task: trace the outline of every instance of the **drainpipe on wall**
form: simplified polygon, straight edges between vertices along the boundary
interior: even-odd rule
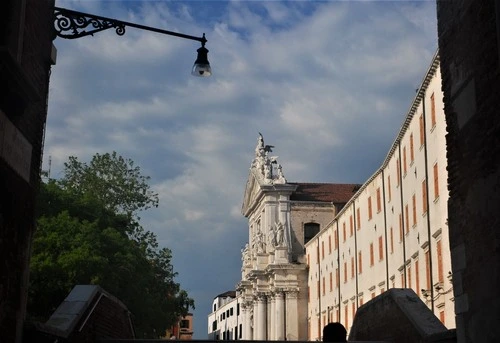
[[[422,114],[423,120],[424,142],[424,152],[425,170],[426,188],[427,198],[426,196],[427,214],[427,225],[429,258],[430,282],[430,289],[431,309],[434,314],[434,293],[433,270],[433,265],[431,237],[430,209],[429,202],[429,194],[428,161],[427,140],[426,121],[425,98],[425,91],[422,97]]]
[[[401,156],[401,140],[398,144],[399,164],[397,170],[399,182],[400,191],[401,223],[402,234],[403,254],[403,262],[404,284],[404,288],[408,287],[407,286],[407,280],[406,259],[406,250],[405,235],[406,237],[405,228],[405,217],[403,199],[403,180],[401,170],[402,161]]]
[[[354,251],[355,271],[355,282],[356,302],[356,310],[359,308],[358,303],[359,299],[358,298],[359,289],[358,280],[358,258],[357,237],[357,230],[359,229],[356,224],[357,224],[356,211],[355,201],[353,201],[353,214],[354,244],[355,244]],[[353,313],[353,317],[354,319],[354,315]]]
[[[386,271],[386,289],[389,289],[389,267],[388,246],[387,229],[386,208],[385,186],[385,180],[384,169],[382,169],[382,197],[383,207],[384,223],[385,241]]]

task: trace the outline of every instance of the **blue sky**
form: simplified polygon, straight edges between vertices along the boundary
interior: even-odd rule
[[[240,212],[248,173],[259,131],[263,134],[266,144],[274,145],[287,181],[299,182],[363,183],[381,164],[394,140],[437,47],[436,9],[433,1],[139,1],[57,0],[57,6],[197,36],[206,34],[213,77],[195,78],[189,74],[200,43],[131,28],[121,38],[111,30],[75,40],[55,39],[59,57],[52,71],[44,153],[44,170],[51,158],[51,177],[58,178],[69,155],[86,162],[95,154],[115,151],[139,165],[145,175],[151,176],[151,185],[160,196],[160,207],[141,214],[143,227],[157,234],[160,244],[171,249],[178,282],[195,300],[195,338],[204,339],[207,334],[207,318],[213,296],[233,288],[240,279],[241,257],[240,250],[248,240],[247,222]]]

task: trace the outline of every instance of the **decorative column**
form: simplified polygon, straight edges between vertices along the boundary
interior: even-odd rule
[[[299,315],[298,300],[297,302],[298,296],[298,291],[293,290],[285,292],[286,298],[286,311],[285,328],[286,340],[299,340]]]
[[[254,340],[258,340],[259,338],[259,317],[258,298],[254,296],[253,303],[253,335],[252,339]]]
[[[275,320],[275,314],[276,310],[275,305],[275,293],[271,293],[269,297],[268,298],[268,302],[270,299],[270,314],[268,318],[268,326],[270,330],[270,334],[269,335],[268,340],[275,340],[275,324],[274,326]]]
[[[242,303],[242,323],[243,321],[242,330],[243,330],[242,335],[242,339],[245,340],[250,340],[252,339],[251,334],[251,322],[250,324],[251,317],[251,313],[250,308],[248,303]]]
[[[264,294],[260,293],[259,295],[258,293],[256,304],[257,302],[257,311],[256,315],[257,333],[255,340],[267,340],[267,329],[266,325],[267,315],[266,297]]]
[[[275,321],[274,325],[275,329],[275,340],[281,340],[281,341],[285,340],[285,296],[283,292],[277,292],[275,295]]]

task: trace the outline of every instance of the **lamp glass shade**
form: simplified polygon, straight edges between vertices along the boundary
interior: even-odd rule
[[[211,75],[212,73],[210,65],[208,59],[207,55],[209,50],[203,46],[197,50],[198,55],[196,60],[194,63],[192,70],[192,75],[199,77],[207,77]]]

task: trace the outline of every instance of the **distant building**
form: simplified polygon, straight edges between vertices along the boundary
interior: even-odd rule
[[[193,313],[189,313],[185,316],[180,318],[173,326],[169,328],[166,332],[165,338],[169,338],[179,340],[192,340],[193,334],[194,334],[193,327]]]
[[[447,221],[448,206],[446,146],[439,57],[435,55],[393,145],[381,166],[363,185],[290,183],[286,181],[281,166],[271,154],[273,146],[264,145],[263,136],[259,137],[245,192],[242,212],[249,220],[249,242],[242,251],[242,278],[233,297],[226,297],[222,308],[214,302],[213,312],[209,316],[209,337],[216,339],[272,340],[321,340],[323,326],[332,321],[340,321],[349,329],[358,307],[389,288],[412,288],[422,300],[448,328],[455,328],[452,278]],[[224,313],[236,305],[241,311],[230,323]]]
[[[455,328],[455,318],[448,230],[448,205],[446,146],[446,128],[441,89],[441,78],[438,54],[433,59],[399,132],[380,168],[367,180],[349,202],[327,226],[306,245],[306,254],[309,267],[308,280],[309,291],[308,310],[309,339],[321,340],[323,326],[332,321],[339,321],[349,330],[358,307],[390,288],[412,288],[447,328]]]
[[[236,291],[227,291],[227,292],[220,294],[214,298],[212,305],[212,311],[208,317],[208,339],[213,340],[237,340],[242,339],[242,333],[243,319],[241,315],[240,301],[236,297]]]

